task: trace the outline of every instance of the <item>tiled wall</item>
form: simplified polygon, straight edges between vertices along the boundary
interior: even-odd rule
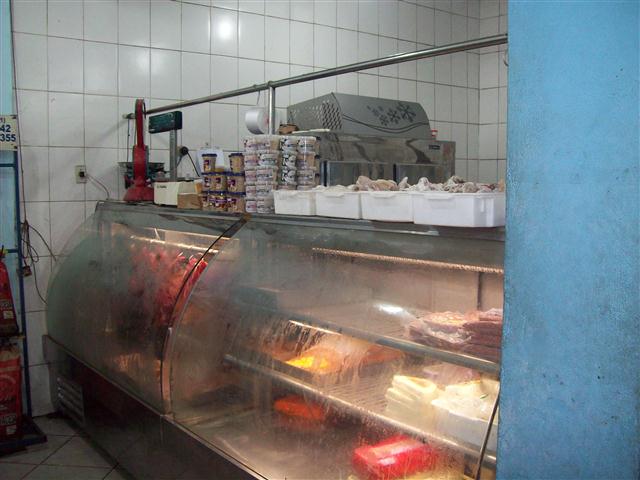
[[[116,163],[125,160],[129,152],[128,123],[120,117],[133,109],[135,97],[144,97],[149,107],[380,56],[468,39],[494,32],[494,18],[500,26],[502,3],[486,0],[357,1],[341,0],[195,0],[182,2],[158,0],[17,0],[13,2],[15,51],[27,217],[58,255],[73,230],[92,212],[96,201],[107,196],[97,183],[75,184],[74,165],[86,164],[88,173],[105,184],[113,199],[123,196]],[[497,76],[493,84],[480,66],[491,63],[500,72],[495,53],[468,52],[346,75],[278,89],[277,104],[284,119],[286,105],[333,91],[418,101],[424,106],[441,139],[457,141],[456,172],[469,179],[494,180],[498,177],[498,131],[505,132],[500,118],[495,119],[488,102],[503,93]],[[243,114],[253,105],[265,103],[265,95],[253,94],[185,109],[181,143],[195,149],[209,144],[236,151],[246,133]],[[27,279],[27,303],[35,411],[41,414],[49,409],[46,371],[40,345],[40,336],[45,330],[43,308],[31,277]],[[44,297],[53,262],[42,242],[32,235],[41,258],[36,267],[40,291]],[[151,161],[168,161],[167,133],[150,137]],[[497,148],[488,148],[490,134]]]
[[[508,60],[507,49],[505,45],[482,49],[480,56],[479,129],[479,159],[477,176],[480,181],[493,181],[497,178],[505,178],[506,168],[506,138],[507,104],[507,68]],[[507,0],[494,1],[482,0],[480,7],[480,36],[494,35],[500,33],[507,33]]]

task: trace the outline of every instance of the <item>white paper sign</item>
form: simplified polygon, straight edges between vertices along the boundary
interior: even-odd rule
[[[0,117],[0,150],[9,150],[13,151],[17,150],[17,144],[18,136],[16,115],[5,115]]]

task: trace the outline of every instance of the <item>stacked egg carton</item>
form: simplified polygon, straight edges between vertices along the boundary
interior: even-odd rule
[[[274,213],[274,207],[273,190],[277,189],[278,169],[280,161],[280,137],[273,135],[259,135],[245,138],[245,148],[244,165],[245,171],[246,211],[250,213]]]
[[[301,136],[297,137],[296,178],[297,190],[312,190],[317,184],[317,179],[316,175],[317,171],[316,141],[316,137],[310,136]]]

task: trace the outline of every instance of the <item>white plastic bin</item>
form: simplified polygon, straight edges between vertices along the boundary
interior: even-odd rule
[[[505,192],[485,193],[458,193],[436,192],[411,192],[411,197],[413,201],[413,222],[418,224],[465,227],[493,227],[505,225]]]
[[[360,196],[360,192],[344,191],[327,190],[323,191],[316,191],[316,215],[321,216],[343,218],[358,219],[362,219]]]
[[[394,191],[369,191],[361,193],[362,213],[362,218],[370,220],[374,220],[394,222],[413,222],[413,217],[412,198],[408,192]]]
[[[285,190],[274,190],[275,214],[298,215],[305,215],[307,216],[316,214],[316,209],[315,192],[309,191]]]

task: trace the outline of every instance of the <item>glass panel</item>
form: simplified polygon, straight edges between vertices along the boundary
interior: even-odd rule
[[[47,318],[49,335],[80,359],[158,411],[165,411],[167,406],[162,393],[162,364],[167,332],[195,282],[217,250],[219,243],[210,248],[236,220],[232,218],[210,218],[177,214],[175,210],[147,207],[124,206],[106,203],[99,206],[96,212],[76,231],[59,258],[48,292]]]
[[[194,289],[178,325],[171,356],[172,409],[176,420],[205,440],[267,478],[405,478],[424,473],[435,478],[459,478],[463,472],[472,476],[498,392],[499,335],[492,330],[476,344],[472,329],[482,322],[496,329],[498,316],[502,305],[502,241],[414,234],[331,225],[331,221],[300,223],[253,218],[228,242]],[[488,441],[487,464],[495,463],[495,427]]]

